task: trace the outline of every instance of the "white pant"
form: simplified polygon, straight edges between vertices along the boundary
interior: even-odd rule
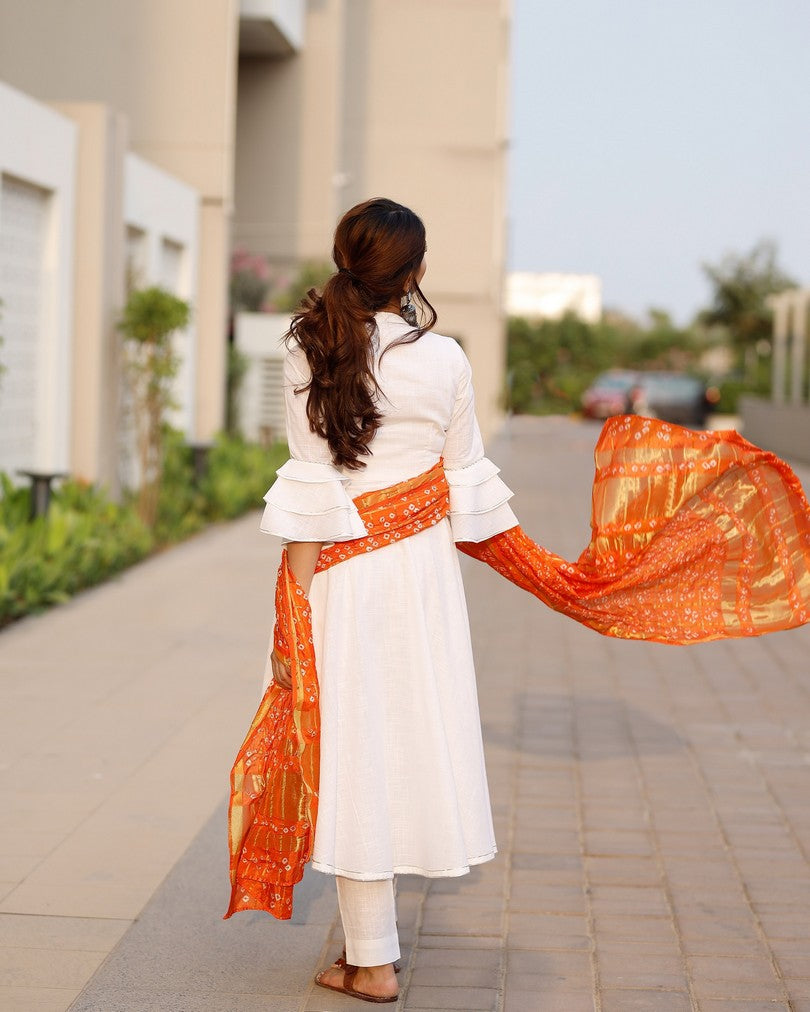
[[[378,966],[395,961],[400,956],[400,951],[396,925],[395,884],[393,879],[362,881],[336,876],[337,893],[346,942],[346,957],[348,963],[360,966]]]

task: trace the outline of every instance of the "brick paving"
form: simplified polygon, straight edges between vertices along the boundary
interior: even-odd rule
[[[403,948],[400,1010],[491,1010],[495,1012],[758,1012],[810,1010],[810,628],[753,639],[679,648],[608,640],[556,615],[470,559],[464,565],[479,674],[479,692],[500,857],[455,880],[400,879],[398,909]],[[42,969],[51,961],[55,931],[16,949],[9,932],[25,910],[41,923],[64,924],[71,910],[14,909],[14,895],[25,897],[24,880],[7,894],[0,923],[0,1007],[18,1010],[69,1007],[76,1012],[127,1010],[331,1012],[363,1006],[310,985],[314,969],[335,957],[342,944],[332,882],[314,872],[305,876],[293,924],[279,924],[257,913],[219,922],[225,894],[222,791],[162,884],[155,880],[151,899],[136,920],[135,898],[110,919],[88,920],[99,909],[79,910],[87,937],[80,948],[110,954],[92,976],[100,960],[72,963],[71,987]],[[595,426],[562,419],[515,419],[491,450],[516,493],[516,510],[528,532],[555,551],[574,558],[586,542]],[[203,563],[222,537],[241,547],[239,567],[220,574],[220,605],[236,593],[247,567],[257,587],[251,526],[242,521],[187,551]],[[205,647],[222,663],[235,654],[231,628]],[[41,642],[55,616],[46,615],[32,624]],[[87,932],[121,924],[120,932],[94,941]],[[249,656],[239,656],[242,683]]]

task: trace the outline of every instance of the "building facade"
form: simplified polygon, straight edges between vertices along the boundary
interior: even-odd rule
[[[371,196],[386,196],[411,206],[425,220],[428,236],[428,271],[422,287],[439,312],[438,330],[460,340],[472,362],[481,424],[488,433],[497,425],[504,372],[504,325],[502,291],[505,254],[505,177],[509,43],[509,4],[501,0],[383,0],[322,0],[307,5],[303,48],[293,60],[268,60],[243,52],[239,62],[234,236],[237,244],[284,267],[304,261],[329,261],[335,222],[346,209]]]
[[[59,211],[76,216],[63,241],[75,243],[74,257],[62,270],[63,301],[46,303],[60,320],[47,339],[64,350],[41,352],[24,369],[70,371],[74,388],[91,376],[95,395],[61,404],[40,393],[35,415],[61,410],[62,447],[52,462],[88,479],[116,485],[121,467],[112,433],[121,410],[115,320],[125,297],[127,275],[140,268],[148,280],[167,281],[193,302],[193,331],[182,337],[181,422],[190,441],[207,441],[223,426],[228,332],[228,260],[233,241],[293,271],[302,262],[328,260],[335,221],[353,202],[380,194],[408,203],[425,218],[429,239],[427,292],[440,314],[439,329],[461,340],[473,363],[482,424],[487,432],[496,425],[503,373],[504,332],[501,293],[504,260],[506,121],[509,13],[507,0],[412,0],[405,13],[399,0],[98,0],[56,4],[49,0],[0,0],[0,77],[59,120],[68,145],[54,164],[77,166]],[[161,179],[161,188],[186,197],[148,204],[138,195]],[[15,328],[15,299],[0,292],[7,303],[5,329]],[[151,214],[153,240],[144,240],[143,214]],[[6,182],[12,209],[25,200]],[[189,201],[196,202],[195,226],[188,225]],[[126,197],[125,177],[140,179]]]
[[[546,319],[557,320],[570,312],[589,324],[599,322],[602,314],[602,281],[597,275],[550,272],[543,273],[521,272],[510,272],[506,278],[505,300],[507,315],[535,320]]]

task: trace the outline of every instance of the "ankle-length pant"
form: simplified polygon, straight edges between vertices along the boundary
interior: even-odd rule
[[[360,966],[376,966],[392,962],[399,957],[400,951],[396,925],[395,884],[393,879],[370,881],[362,881],[336,876],[338,900],[346,941],[346,956],[348,963]]]

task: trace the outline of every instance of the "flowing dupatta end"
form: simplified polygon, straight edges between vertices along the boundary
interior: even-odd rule
[[[479,544],[465,543],[457,547],[484,562],[555,609],[607,636],[681,644],[731,637],[752,636],[802,625],[810,619],[810,512],[799,479],[785,462],[733,432],[700,432],[637,416],[619,416],[606,422],[595,449],[591,542],[574,564],[537,545],[518,526]]]

